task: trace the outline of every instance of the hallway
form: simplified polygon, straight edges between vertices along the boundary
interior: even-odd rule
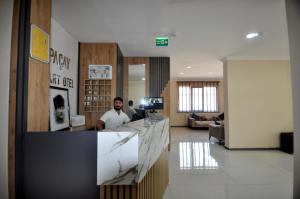
[[[230,151],[217,144],[217,141],[213,137],[209,143],[207,130],[193,130],[181,127],[171,127],[171,148],[169,164],[170,172],[170,180],[169,185],[164,195],[164,199],[292,199],[293,185],[293,156],[276,150],[256,151]]]

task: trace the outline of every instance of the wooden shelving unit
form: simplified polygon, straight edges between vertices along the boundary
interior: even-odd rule
[[[90,129],[94,127],[105,111],[112,109],[113,99],[117,96],[123,97],[123,57],[122,53],[119,48],[117,43],[84,43],[80,42],[79,49],[79,63],[80,67],[79,84],[80,85],[79,92],[79,114],[85,115],[85,120],[87,128]],[[89,79],[89,65],[112,65],[112,79]]]
[[[90,79],[86,79],[84,83],[84,112],[100,113],[102,114],[111,108],[111,92],[112,82],[111,80],[101,79],[95,79],[97,80]]]

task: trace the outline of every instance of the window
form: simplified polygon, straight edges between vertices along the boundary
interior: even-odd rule
[[[179,96],[178,103],[178,111],[181,112],[218,112],[218,82],[178,82],[178,98]]]

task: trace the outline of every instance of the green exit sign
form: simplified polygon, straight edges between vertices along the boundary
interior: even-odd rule
[[[168,46],[168,37],[156,37],[156,46]]]

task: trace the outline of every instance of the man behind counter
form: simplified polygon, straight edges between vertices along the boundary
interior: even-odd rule
[[[114,98],[114,108],[104,113],[97,123],[97,129],[103,129],[105,125],[105,129],[110,129],[121,125],[129,122],[130,120],[128,116],[122,111],[123,104],[123,100],[121,97],[118,97]]]

